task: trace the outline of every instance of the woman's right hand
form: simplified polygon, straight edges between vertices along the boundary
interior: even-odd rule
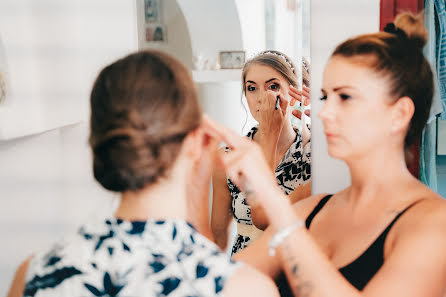
[[[274,170],[276,166],[276,162],[277,144],[283,127],[285,123],[285,119],[289,101],[280,93],[269,90],[262,94],[262,95],[259,99],[259,109],[257,113],[257,118],[259,122],[258,131],[256,134],[256,140],[262,148],[265,157],[271,169]],[[280,98],[277,111],[275,108],[278,96]]]
[[[276,143],[280,135],[282,129],[285,122],[285,118],[288,106],[289,100],[279,93],[271,90],[262,93],[261,97],[258,98],[259,102],[257,115],[259,124],[259,130],[263,136],[267,137],[269,141]],[[279,103],[276,110],[277,97],[279,97]]]

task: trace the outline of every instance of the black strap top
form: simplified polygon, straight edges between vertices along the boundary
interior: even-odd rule
[[[340,273],[355,287],[359,290],[362,290],[384,263],[384,243],[389,232],[396,221],[410,208],[421,200],[418,200],[407,207],[396,216],[395,218],[379,236],[360,256],[349,264],[339,269]],[[307,218],[305,222],[306,224],[306,228],[309,229],[312,221],[317,214],[319,212],[332,196],[333,195],[327,195],[321,200]]]

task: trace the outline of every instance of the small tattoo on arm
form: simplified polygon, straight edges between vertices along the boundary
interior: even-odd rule
[[[294,266],[293,264],[292,271],[293,276],[297,277],[298,267],[298,266],[296,263]]]
[[[295,295],[301,297],[310,297],[312,293],[313,289],[313,284],[309,281],[305,281],[300,278],[300,266],[296,262],[296,260],[293,255],[288,245],[284,245],[284,249],[286,257],[286,267],[290,270],[291,274],[288,280],[290,285],[293,289]]]

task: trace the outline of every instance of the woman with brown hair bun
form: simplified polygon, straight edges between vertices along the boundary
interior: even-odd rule
[[[405,160],[405,150],[420,137],[429,115],[433,92],[433,74],[422,52],[427,36],[422,19],[406,13],[398,16],[393,24],[389,24],[384,32],[363,35],[349,39],[338,46],[327,63],[323,77],[321,100],[325,102],[319,114],[323,124],[330,155],[346,162],[350,170],[351,186],[333,195],[316,195],[292,205],[277,186],[259,146],[208,120],[208,131],[231,146],[231,152],[219,158],[232,180],[249,194],[248,201],[262,205],[271,223],[269,228],[258,240],[234,257],[252,264],[275,279],[283,269],[295,296],[391,297],[443,297],[446,291],[446,202],[409,173]]]
[[[257,296],[277,296],[277,290],[270,278],[244,264],[231,262],[210,239],[208,191],[217,144],[201,127],[201,113],[191,77],[186,68],[170,56],[157,51],[147,51],[130,55],[104,68],[96,80],[91,95],[91,124],[90,143],[93,154],[93,167],[95,179],[105,188],[121,194],[121,201],[116,213],[106,220],[94,220],[83,225],[77,233],[53,245],[51,249],[35,254],[19,268],[8,296],[222,296],[236,296],[253,294]]]

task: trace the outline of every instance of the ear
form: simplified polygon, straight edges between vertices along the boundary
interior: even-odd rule
[[[391,131],[394,132],[406,131],[408,129],[409,125],[414,113],[415,108],[412,99],[406,96],[399,98],[393,105],[392,108],[392,124]]]
[[[202,144],[203,132],[200,128],[196,128],[196,129],[188,133],[184,140],[183,147],[186,157],[190,160],[194,160],[194,161],[201,157],[202,149]]]

